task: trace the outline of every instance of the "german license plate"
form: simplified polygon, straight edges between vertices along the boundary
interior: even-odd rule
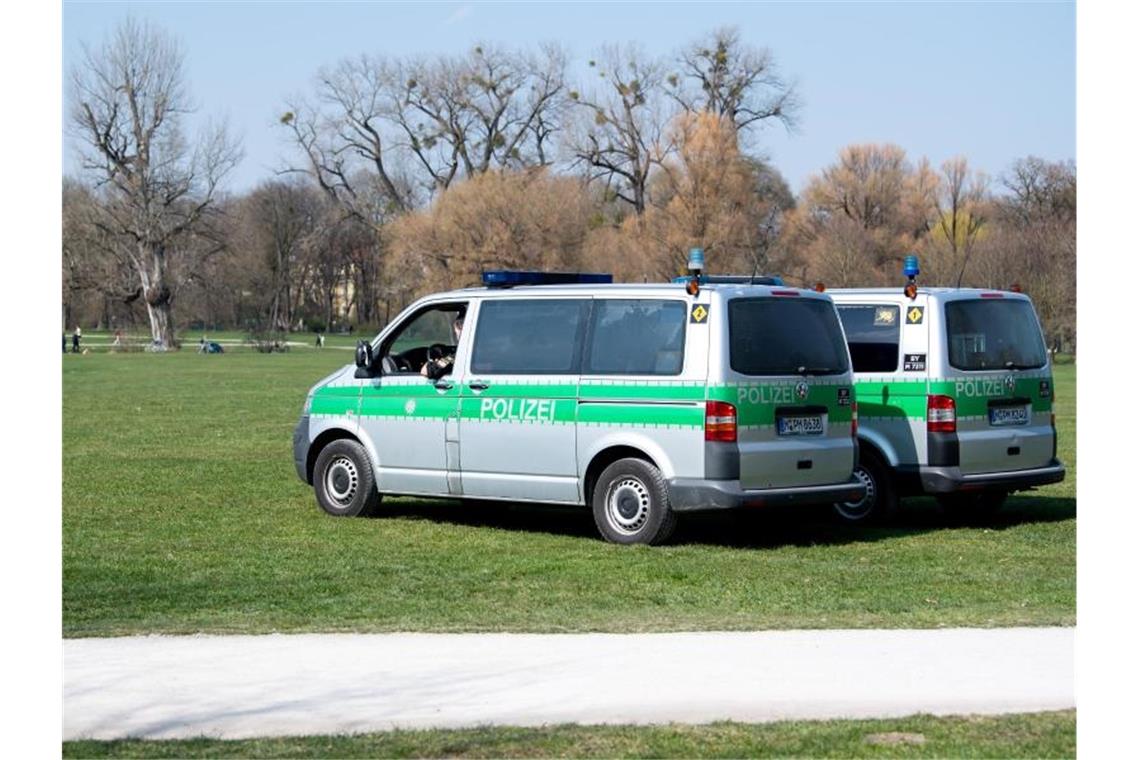
[[[989,419],[991,426],[1027,425],[1028,421],[1028,409],[1024,406],[1007,406],[1005,407],[993,407],[989,409]]]
[[[810,435],[821,435],[823,431],[823,420],[821,415],[813,415],[811,416],[790,416],[777,418],[777,429],[778,435],[785,436]]]

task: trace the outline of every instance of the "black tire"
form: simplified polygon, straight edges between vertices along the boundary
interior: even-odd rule
[[[330,515],[341,517],[372,516],[377,512],[381,499],[376,487],[370,460],[362,445],[353,440],[341,439],[330,443],[322,449],[316,460],[313,476],[313,485],[319,507]]]
[[[860,446],[859,457],[854,473],[867,487],[867,496],[859,502],[834,503],[833,510],[837,518],[845,524],[858,525],[879,524],[889,521],[898,513],[899,497],[888,465],[876,452],[866,446]]]
[[[937,501],[948,519],[958,524],[972,524],[985,522],[993,517],[1003,505],[1008,494],[1003,491],[978,491],[976,492],[961,492],[941,495],[937,497]]]
[[[593,489],[592,504],[595,522],[600,533],[608,541],[621,544],[661,544],[667,541],[676,527],[677,517],[670,507],[666,482],[658,469],[644,460],[626,457],[611,464],[601,473]]]

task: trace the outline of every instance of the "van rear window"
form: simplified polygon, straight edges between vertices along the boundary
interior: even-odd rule
[[[949,363],[954,368],[967,371],[1013,369],[1036,369],[1046,365],[1045,347],[1037,320],[1031,304],[1023,299],[952,300],[945,304],[946,326],[949,350]]]
[[[761,297],[733,299],[728,303],[729,319],[730,365],[737,373],[758,376],[801,374],[825,375],[846,372],[849,368],[847,347],[832,303],[818,298]]]

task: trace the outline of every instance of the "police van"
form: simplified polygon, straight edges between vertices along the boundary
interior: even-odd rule
[[[338,370],[311,388],[293,438],[296,473],[314,488],[319,507],[333,516],[376,514],[383,494],[538,502],[591,507],[600,533],[617,543],[661,543],[669,537],[679,512],[761,505],[858,501],[866,488],[854,475],[857,415],[848,352],[832,300],[813,291],[751,284],[702,284],[695,276],[685,284],[613,284],[609,275],[487,271],[483,287],[440,293],[418,300],[396,317],[374,340],[358,345],[356,364]]]
[[[1017,291],[917,287],[915,279],[919,272],[917,257],[908,256],[903,267],[908,283],[904,289],[828,289],[839,311],[852,357],[859,413],[859,463],[856,473],[868,489],[863,499],[836,503],[835,510],[846,521],[861,522],[890,517],[902,496],[932,494],[951,513],[965,518],[984,516],[999,508],[1009,493],[1063,480],[1066,470],[1057,458],[1052,373],[1041,330],[1030,298]]]

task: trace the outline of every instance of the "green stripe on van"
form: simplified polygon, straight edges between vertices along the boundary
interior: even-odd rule
[[[703,427],[705,399],[726,401],[737,407],[739,425],[753,427],[774,424],[777,407],[808,405],[826,407],[830,423],[848,422],[851,418],[851,406],[838,404],[840,389],[852,390],[851,386],[808,382],[809,391],[806,399],[796,399],[794,382],[780,381],[711,386],[689,382],[593,382],[552,384],[490,381],[488,390],[476,395],[462,383],[442,392],[427,381],[410,383],[381,383],[377,385],[325,387],[313,394],[312,413],[331,415],[355,413],[358,405],[360,416],[416,420],[440,420],[457,417],[463,420],[539,424],[574,423],[625,426]]]
[[[1013,391],[1006,390],[1005,381],[1006,373],[950,380],[875,381],[858,379],[855,384],[860,418],[907,418],[924,421],[926,414],[926,394],[946,395],[954,398],[958,417],[985,416],[988,412],[988,401],[1019,397],[1029,399],[1033,412],[1048,412],[1052,410],[1052,374],[1016,377]],[[1041,396],[1041,381],[1048,381],[1049,395]]]
[[[702,428],[704,424],[705,410],[703,405],[640,404],[622,403],[581,403],[578,408],[578,422],[589,424],[621,425],[634,426],[640,425],[693,427]]]

